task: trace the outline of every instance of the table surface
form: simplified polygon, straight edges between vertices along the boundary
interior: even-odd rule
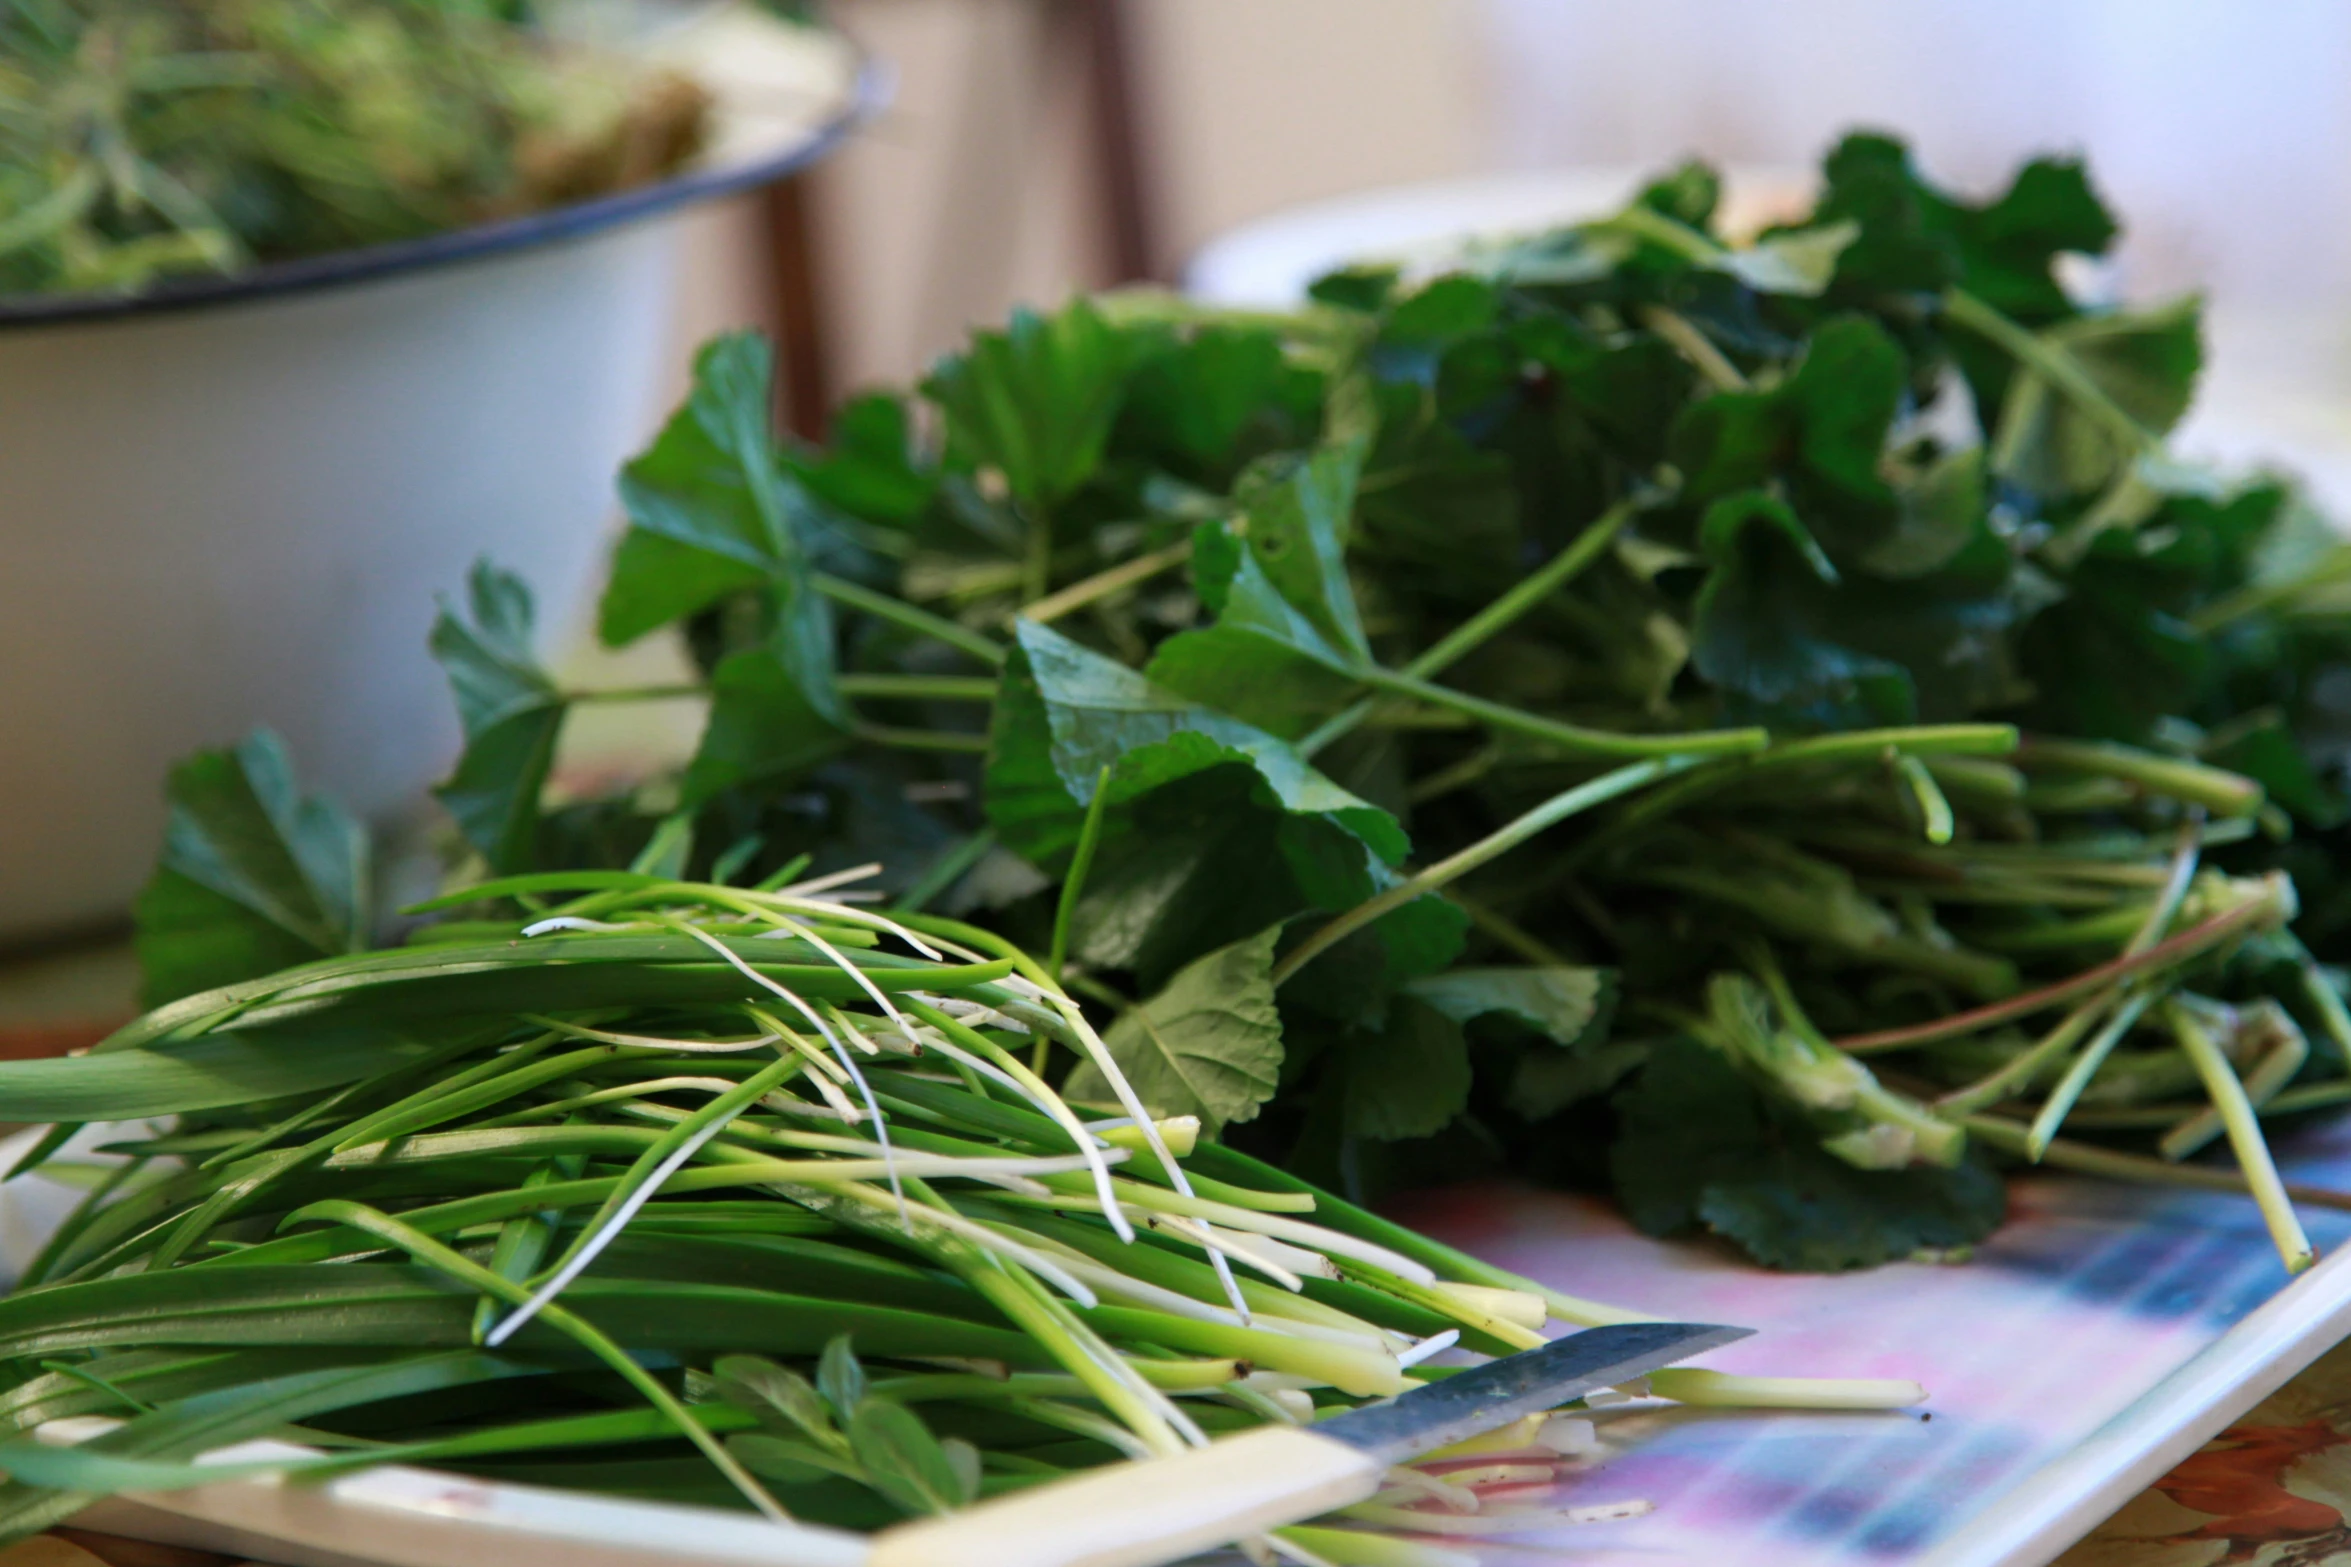
[[[2012,1182],[2012,1220],[1966,1264],[1907,1263],[1837,1278],[1763,1273],[1702,1245],[1664,1245],[1635,1234],[1603,1202],[1512,1187],[1466,1188],[1420,1196],[1400,1215],[1496,1261],[1572,1292],[1688,1317],[1751,1323],[1764,1331],[1710,1361],[1728,1370],[1915,1377],[1932,1390],[1922,1411],[1891,1415],[1755,1414],[1632,1406],[1600,1413],[1604,1455],[1576,1481],[1569,1502],[1648,1501],[1647,1516],[1577,1529],[1501,1551],[1495,1561],[1740,1561],[1743,1565],[1904,1561],[2098,1425],[2281,1288],[2285,1280],[2251,1207],[2223,1196],[2129,1188],[2054,1176]],[[2324,1358],[2147,1491],[2064,1557],[2061,1567],[2310,1567],[2351,1561],[2351,1346]],[[0,964],[0,1058],[58,1051],[88,1041],[132,1010],[136,973],[125,948],[105,945]],[[0,1551],[0,1567],[216,1567],[229,1559],[64,1531]],[[2304,1138],[2291,1155],[2303,1172],[2351,1187],[2351,1124]],[[2322,1252],[2351,1241],[2351,1214],[2306,1215]]]

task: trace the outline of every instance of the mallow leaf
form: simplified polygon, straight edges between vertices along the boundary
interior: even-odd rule
[[[770,581],[802,557],[794,536],[794,517],[810,504],[796,481],[784,472],[772,433],[773,354],[765,338],[740,331],[715,339],[698,354],[692,393],[649,448],[623,468],[619,489],[631,526],[618,549],[599,615],[600,636],[614,647],[686,617],[732,593]]]
[[[368,947],[372,872],[370,844],[365,830],[328,800],[300,795],[283,741],[262,730],[232,750],[199,752],[174,768],[167,786],[168,820],[161,860],[137,903],[137,947],[143,971],[142,1001],[151,1006],[318,958]]]
[[[530,869],[537,845],[541,800],[569,707],[551,677],[539,666],[532,646],[535,616],[531,595],[520,579],[482,560],[470,574],[465,614],[443,602],[428,643],[450,680],[466,743],[455,773],[434,792],[496,874]]]
[[[1145,673],[1161,686],[1287,740],[1299,738],[1344,706],[1361,689],[1350,671],[1360,661],[1353,651],[1331,642],[1318,625],[1277,590],[1253,551],[1241,550],[1232,558],[1216,623],[1180,633],[1161,643]]]
[[[1403,991],[1462,1024],[1493,1013],[1508,1016],[1563,1046],[1574,1047],[1596,1042],[1606,1031],[1615,1000],[1615,978],[1612,970],[1581,967],[1461,967],[1407,981]]]
[[[711,714],[682,786],[687,803],[699,803],[737,785],[802,770],[839,752],[851,742],[853,719],[837,689],[832,618],[828,603],[807,582],[804,570],[789,567],[775,580],[768,634],[757,644],[726,655],[711,673]]]
[[[1691,664],[1709,683],[1745,699],[1750,709],[1833,727],[1908,720],[1915,710],[1912,681],[1899,666],[1838,642],[1823,626],[1823,589],[1833,584],[1834,568],[1786,503],[1758,489],[1724,497],[1709,509],[1701,532],[1712,567],[1693,606]]]
[[[1355,494],[1365,460],[1365,443],[1351,440],[1327,445],[1305,456],[1276,459],[1241,488],[1240,528],[1248,549],[1279,596],[1312,624],[1331,647],[1358,660],[1370,657],[1348,572],[1346,555]]]
[[[2121,313],[2063,321],[2040,334],[2045,351],[2063,361],[2154,438],[2168,432],[2189,408],[2202,361],[2200,304],[2192,297],[2156,311]],[[2027,367],[2014,373],[2001,408],[1993,451],[1995,468],[2006,479],[2042,494],[2076,494],[2101,490],[2141,456],[2140,448],[2084,408],[2078,399]]]
[[[1905,393],[1907,370],[1903,352],[1877,323],[1864,316],[1841,316],[1828,321],[1814,334],[1792,376],[1768,390],[1717,393],[1689,407],[1669,438],[1672,459],[1685,475],[1685,493],[1692,502],[1705,503],[1776,480],[1838,558],[1868,546],[1895,516],[1897,498],[1879,470],[1881,454]]]
[[[1016,626],[1017,654],[1008,665],[995,713],[986,777],[988,816],[1007,846],[1039,863],[1049,863],[1071,847],[1102,770],[1109,767],[1113,807],[1220,764],[1244,763],[1281,812],[1329,816],[1390,863],[1401,859],[1408,842],[1394,818],[1338,786],[1309,765],[1290,745],[1242,721],[1208,709],[1032,620]]]
[[[1032,507],[1051,508],[1088,481],[1100,465],[1135,352],[1128,335],[1107,321],[1082,297],[1049,317],[1017,309],[1004,331],[977,331],[964,352],[941,359],[924,383],[924,392],[944,411],[949,454],[967,464],[997,468],[1014,498]]]
[[[902,526],[913,521],[929,503],[936,487],[936,474],[917,464],[906,405],[899,397],[886,393],[871,393],[850,399],[832,415],[827,446],[822,452],[787,456],[787,465],[812,495],[852,516]]]
[[[1251,1120],[1276,1090],[1282,1057],[1282,1029],[1270,974],[1279,925],[1205,955],[1179,970],[1158,993],[1120,1016],[1104,1038],[1109,1051],[1144,1103],[1158,1115],[1196,1115],[1212,1137],[1228,1124]],[[1089,1063],[1073,1074],[1066,1091],[1085,1100],[1106,1100],[1112,1096],[1104,1076]]]
[[[1434,1006],[1405,994],[1391,1000],[1383,1028],[1350,1030],[1336,1048],[1342,1053],[1336,1068],[1344,1073],[1344,1123],[1347,1135],[1382,1142],[1430,1136],[1442,1130],[1466,1107],[1473,1074],[1466,1041],[1459,1023]]]

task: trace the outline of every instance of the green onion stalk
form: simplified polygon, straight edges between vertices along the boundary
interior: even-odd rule
[[[737,1507],[858,1528],[960,1507],[1091,1465],[1177,1451],[1235,1430],[1392,1396],[1461,1360],[1534,1346],[1542,1324],[1631,1317],[1486,1267],[1144,1110],[1079,1005],[1022,951],[948,919],[862,908],[839,876],[751,888],[590,871],[520,877],[451,895],[467,918],[423,924],[401,948],[326,959],[168,1003],[76,1058],[0,1068],[8,1114],[55,1123],[10,1178],[42,1168],[78,1127],[117,1121],[104,1172],[0,1304],[1,1534],[13,1539],[65,1519],[97,1496],[224,1478],[198,1454],[257,1436],[286,1438],[311,1455],[275,1466],[309,1478],[394,1460],[504,1479]],[[1452,1562],[1444,1551],[1378,1537],[1454,1483],[1414,1470],[1352,1516],[1319,1521],[1285,1544],[1332,1561]],[[1865,1407],[1915,1399],[1913,1386],[1692,1375],[1667,1387],[1695,1402]],[[1037,1056],[1096,1067],[1106,1098],[1073,1102],[1031,1067]],[[1533,1423],[1510,1435],[1512,1484],[1558,1459]]]

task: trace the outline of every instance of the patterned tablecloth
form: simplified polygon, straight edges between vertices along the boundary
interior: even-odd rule
[[[1661,1443],[1651,1429],[1663,1416],[1628,1409],[1618,1421],[1622,1455],[1597,1467],[1587,1484],[1636,1490],[1658,1505],[1645,1530],[1612,1538],[1613,1524],[1558,1541],[1559,1550],[1504,1548],[1495,1561],[1681,1561],[1674,1515],[1711,1513],[1717,1542],[1724,1513],[1744,1507],[1755,1520],[1754,1561],[1848,1560],[1852,1541],[1889,1530],[1932,1533],[1938,1495],[1956,1499],[2034,1458],[2015,1438],[2016,1415],[2055,1390],[2038,1388],[2034,1365],[2093,1360],[2118,1384],[2136,1359],[2168,1370],[2194,1343],[2278,1288],[2249,1239],[2259,1224],[2223,1199],[2182,1195],[2148,1203],[2084,1183],[2038,1180],[2020,1184],[2016,1218],[1972,1265],[1936,1270],[1937,1290],[1976,1298],[1971,1329],[2015,1368],[2010,1382],[1963,1376],[1936,1389],[1942,1431],[1910,1416],[1890,1417],[1918,1434],[1914,1458],[1872,1416],[1709,1416]],[[1862,1375],[1906,1375],[1898,1320],[1921,1289],[1916,1264],[1833,1281],[1758,1274],[1695,1248],[1661,1248],[1632,1235],[1599,1205],[1539,1193],[1439,1194],[1409,1216],[1504,1262],[1584,1293],[1766,1326],[1780,1362]],[[2128,1505],[2062,1558],[2060,1567],[2313,1567],[2351,1561],[2351,1344],[2330,1353]],[[136,972],[125,950],[103,948],[0,964],[0,1059],[58,1053],[94,1039],[130,1011]],[[0,1550],[1,1567],[221,1567],[229,1558],[63,1530]],[[2071,1349],[2056,1338],[2068,1309],[2123,1301],[2133,1309]],[[2351,1241],[2351,1220],[2324,1214],[2312,1226],[2322,1248]],[[2318,1162],[2351,1167],[2351,1127],[2326,1136]],[[1879,1454],[1842,1465],[1835,1455]]]

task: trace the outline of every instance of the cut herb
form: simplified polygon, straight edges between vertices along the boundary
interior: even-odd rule
[[[532,5],[496,0],[8,0],[0,19],[0,292],[132,292],[174,275],[229,272],[256,263],[399,240],[556,205],[662,177],[699,148],[707,96],[690,81],[548,38],[526,27]]]

